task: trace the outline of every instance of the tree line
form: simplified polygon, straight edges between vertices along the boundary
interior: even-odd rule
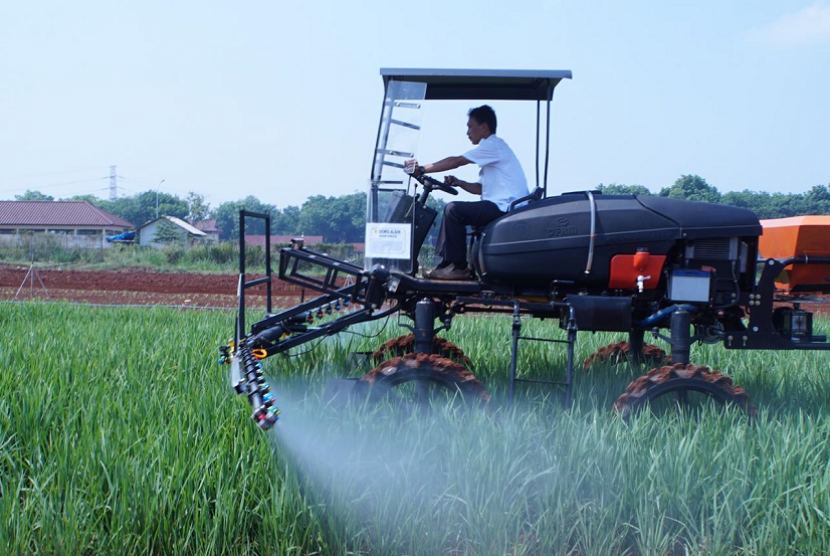
[[[90,195],[72,197],[61,200],[84,200],[138,226],[156,218],[156,214],[177,217],[190,222],[215,219],[222,240],[238,239],[239,235],[238,211],[242,208],[250,211],[271,214],[271,234],[298,235],[322,235],[327,243],[350,243],[364,241],[366,193],[357,192],[336,197],[319,195],[311,196],[300,206],[290,206],[280,209],[251,195],[239,200],[224,202],[212,208],[201,194],[190,192],[184,199],[173,194],[150,190],[109,201]],[[658,196],[731,205],[750,209],[763,219],[815,214],[830,214],[830,188],[826,185],[815,185],[805,193],[774,193],[749,191],[722,193],[699,175],[681,175],[673,184],[654,193],[644,186],[612,183],[598,185],[596,190],[609,195],[629,194]],[[35,191],[27,191],[22,195],[17,195],[16,200],[55,200],[52,196]],[[247,226],[246,234],[264,234],[264,222],[252,220]],[[438,212],[440,222],[444,201],[432,197],[429,202]],[[437,227],[433,227],[432,234],[437,233]]]
[[[271,233],[277,235],[322,235],[327,243],[351,243],[363,241],[365,232],[366,194],[358,192],[337,197],[318,195],[309,197],[301,207],[291,206],[279,209],[274,205],[266,203],[251,195],[239,200],[224,202],[212,208],[199,193],[191,192],[184,198],[173,194],[149,190],[130,196],[121,197],[115,200],[106,200],[90,195],[83,195],[60,199],[70,201],[87,201],[91,204],[138,226],[155,219],[157,214],[161,216],[172,216],[193,223],[214,218],[222,240],[239,239],[239,210],[243,208],[249,211],[271,214]],[[15,196],[16,200],[56,200],[51,196],[35,191],[27,191],[23,194]],[[265,234],[264,223],[258,219],[252,219],[246,226],[246,234]]]
[[[761,219],[779,218],[806,215],[830,214],[830,185],[815,185],[805,193],[774,193],[746,190],[738,192],[721,193],[716,187],[709,184],[702,177],[695,175],[683,175],[675,181],[673,185],[660,189],[656,196],[730,205],[750,209]],[[596,189],[602,193],[612,195],[619,194],[656,195],[642,185],[628,185],[612,183],[608,185],[600,184]]]

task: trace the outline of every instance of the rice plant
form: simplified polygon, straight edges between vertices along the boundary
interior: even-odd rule
[[[273,434],[264,434],[250,421],[247,403],[230,392],[225,367],[216,366],[217,349],[232,329],[233,313],[146,309],[98,309],[55,304],[0,304],[0,321],[4,329],[0,379],[0,544],[10,552],[111,553],[610,554],[827,553],[830,549],[830,389],[827,355],[816,352],[728,352],[717,346],[695,347],[692,359],[727,373],[748,390],[761,415],[752,422],[739,412],[715,406],[657,417],[645,411],[624,422],[609,407],[630,381],[647,370],[622,365],[577,369],[574,406],[563,409],[560,390],[525,386],[514,405],[506,404],[510,319],[469,316],[456,319],[446,336],[472,358],[476,373],[494,396],[486,407],[434,406],[427,411],[404,411],[392,404],[332,406],[322,395],[327,378],[362,375],[372,364],[348,357],[351,352],[369,351],[402,332],[395,322],[369,324],[292,353],[265,361],[284,415]],[[518,369],[527,376],[562,378],[565,351],[546,345],[523,344]],[[608,334],[580,334],[577,361],[618,338]],[[555,323],[527,321],[528,335],[561,337]]]

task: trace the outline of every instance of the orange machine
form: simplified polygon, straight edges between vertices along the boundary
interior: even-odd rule
[[[830,216],[818,215],[762,220],[763,234],[760,238],[759,246],[760,256],[765,259],[784,259],[794,257],[830,257]],[[830,291],[830,265],[802,264],[794,264],[786,267],[776,280],[776,287],[787,292],[807,292]]]

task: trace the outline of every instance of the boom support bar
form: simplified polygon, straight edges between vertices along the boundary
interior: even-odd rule
[[[266,283],[267,309],[268,314],[272,311],[272,298],[270,246],[270,215],[266,214],[240,210],[239,215],[239,271],[237,327],[235,333],[235,339],[238,344],[240,338],[245,337],[245,289]],[[252,281],[245,281],[246,262],[245,241],[246,217],[265,220],[265,264],[266,276]]]

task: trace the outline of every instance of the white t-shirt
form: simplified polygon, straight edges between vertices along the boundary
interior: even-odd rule
[[[528,194],[528,190],[526,178],[519,162],[512,150],[503,140],[495,135],[490,136],[481,140],[477,146],[462,156],[481,167],[479,174],[482,187],[482,200],[494,202],[503,212],[507,211],[511,202]]]

